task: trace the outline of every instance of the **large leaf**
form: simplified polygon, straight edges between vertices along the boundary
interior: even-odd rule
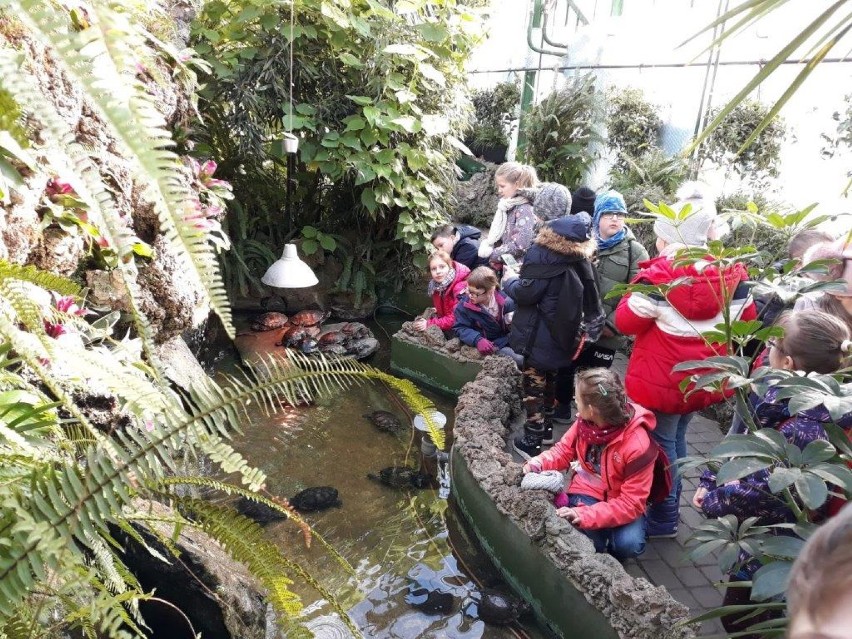
[[[792,562],[780,560],[768,564],[761,567],[754,575],[751,595],[753,600],[758,601],[764,601],[773,597],[783,594],[786,589]]]

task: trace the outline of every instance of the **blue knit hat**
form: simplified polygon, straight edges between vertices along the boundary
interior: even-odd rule
[[[614,190],[609,190],[598,195],[595,200],[594,209],[594,219],[599,219],[600,215],[607,212],[615,212],[623,214],[627,214],[626,204],[622,195],[618,192]]]

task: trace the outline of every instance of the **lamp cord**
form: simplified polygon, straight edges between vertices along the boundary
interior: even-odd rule
[[[293,75],[293,59],[294,37],[294,9],[296,0],[291,0],[290,23],[289,61],[289,101],[290,107],[288,132],[292,133],[293,125],[293,92],[294,88]]]

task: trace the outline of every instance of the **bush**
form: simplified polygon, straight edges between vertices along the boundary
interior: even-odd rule
[[[642,91],[635,88],[618,89],[614,88],[607,93],[607,119],[608,147],[616,152],[615,169],[628,170],[627,158],[638,158],[658,148],[659,135],[663,123],[657,112],[657,108],[646,100]]]
[[[540,180],[560,183],[572,188],[582,183],[584,177],[595,163],[600,159],[600,145],[604,142],[603,133],[605,118],[602,95],[596,88],[594,74],[573,76],[564,88],[550,94],[524,117],[523,123],[526,140],[524,151],[525,162],[536,167]]]
[[[475,90],[472,94],[471,99],[474,109],[474,116],[471,122],[471,130],[468,136],[469,146],[475,149],[485,147],[503,147],[508,146],[512,127],[512,122],[515,118],[518,110],[520,98],[520,91],[518,83],[513,80],[499,83],[490,89]]]

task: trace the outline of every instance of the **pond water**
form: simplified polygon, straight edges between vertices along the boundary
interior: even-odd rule
[[[477,584],[501,585],[496,572],[471,541],[450,501],[440,499],[435,489],[404,491],[392,489],[366,477],[384,467],[405,464],[419,466],[419,438],[410,427],[399,437],[379,431],[363,414],[386,409],[410,425],[411,411],[388,389],[379,384],[364,384],[318,399],[311,407],[289,408],[269,419],[259,413],[235,441],[235,447],[268,475],[267,489],[275,495],[289,497],[306,487],[328,485],[338,489],[343,507],[302,515],[354,568],[354,577],[316,541],[307,550],[299,528],[284,521],[268,525],[267,532],[289,558],[296,561],[336,596],[365,637],[410,639],[429,637],[466,639],[541,638],[549,636],[536,625],[531,614],[509,627],[487,625],[476,617]],[[301,597],[308,617],[307,625],[319,639],[349,636],[326,601],[307,585],[298,583],[292,587]],[[389,359],[388,335],[398,328],[400,320],[382,319],[368,324],[383,346],[368,363],[387,371]],[[427,614],[414,606],[432,591],[451,595],[449,612]],[[427,393],[438,409],[452,419],[454,399]],[[220,369],[228,369],[230,362],[219,362]]]

